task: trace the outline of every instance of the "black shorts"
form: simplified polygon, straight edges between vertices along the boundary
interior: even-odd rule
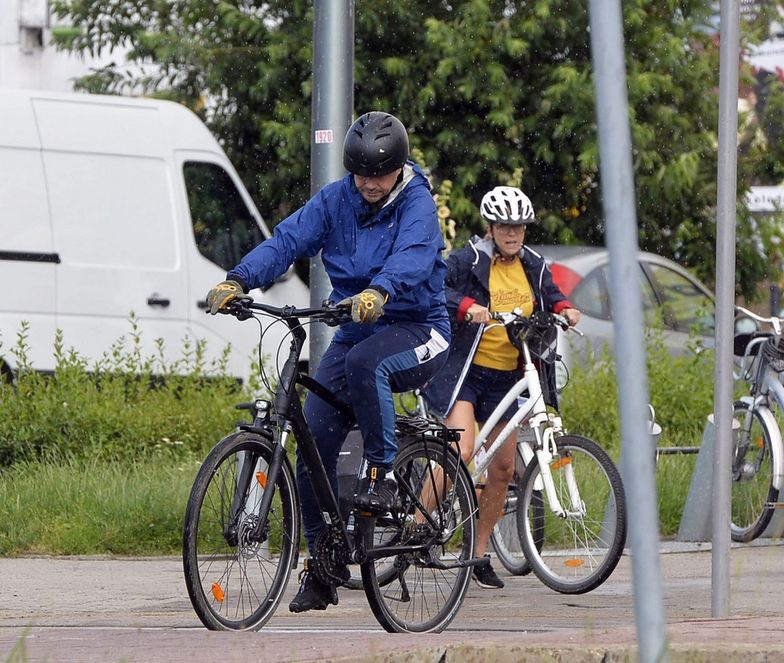
[[[509,371],[487,368],[472,364],[457,397],[456,401],[466,401],[472,403],[474,407],[476,422],[485,423],[506,394],[521,377],[518,370]],[[516,401],[507,410],[499,421],[509,421],[518,409]]]

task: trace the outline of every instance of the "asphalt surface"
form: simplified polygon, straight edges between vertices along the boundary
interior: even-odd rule
[[[507,582],[504,590],[485,590],[472,585],[459,614],[447,631],[440,634],[386,634],[373,619],[362,591],[341,590],[339,605],[322,612],[289,614],[286,604],[297,588],[294,575],[278,612],[261,631],[250,633],[213,633],[203,628],[192,610],[185,590],[180,559],[36,558],[0,559],[3,600],[0,604],[0,661],[6,663],[92,661],[109,662],[164,661],[168,663],[215,661],[352,661],[445,663],[449,661],[636,661],[637,634],[630,556],[625,554],[614,574],[603,586],[586,595],[567,596],[550,591],[533,576],[511,577],[504,570],[498,573]],[[784,661],[784,550],[781,542],[767,540],[761,544],[733,547],[730,553],[731,582],[729,619],[711,619],[711,553],[709,544],[662,544],[661,564],[668,654],[671,661]]]

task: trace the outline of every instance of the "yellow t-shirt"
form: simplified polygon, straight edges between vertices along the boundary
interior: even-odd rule
[[[509,312],[517,308],[521,309],[524,316],[530,316],[533,311],[533,301],[532,290],[520,260],[516,259],[510,262],[502,261],[495,258],[491,266],[489,280],[490,304],[489,308],[491,312]],[[501,370],[513,370],[517,367],[519,353],[509,340],[506,330],[502,325],[485,330],[472,363],[483,367]]]

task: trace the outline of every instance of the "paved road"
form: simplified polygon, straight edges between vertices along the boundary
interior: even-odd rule
[[[584,596],[564,596],[548,590],[534,577],[513,577],[500,573],[507,583],[503,591],[483,590],[473,585],[458,616],[446,633],[421,635],[385,634],[371,616],[362,592],[341,590],[340,604],[325,611],[294,615],[287,612],[288,598],[265,628],[258,633],[211,633],[202,628],[189,604],[178,558],[135,559],[51,558],[0,559],[0,575],[4,599],[0,604],[0,662],[140,661],[199,662],[352,660],[396,661],[591,661],[632,660],[636,639],[630,557],[625,554],[615,573],[602,587]],[[667,628],[672,660],[784,661],[784,550],[779,542],[734,548],[731,552],[731,619],[711,620],[711,552],[707,544],[664,544],[661,558]],[[288,591],[289,597],[296,589],[292,580]]]

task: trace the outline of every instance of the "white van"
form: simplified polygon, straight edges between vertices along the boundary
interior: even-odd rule
[[[143,99],[0,89],[0,370],[13,373],[16,364],[12,352],[22,321],[29,322],[28,342],[32,367],[45,371],[54,369],[53,342],[56,328],[63,330],[65,349],[72,347],[90,361],[101,357],[120,336],[129,337],[131,312],[137,317],[145,353],[156,353],[156,339],[162,339],[167,361],[181,357],[184,338],[207,340],[207,358],[218,357],[229,342],[232,346],[228,367],[231,374],[246,379],[252,369],[251,359],[258,341],[258,325],[225,316],[206,316],[205,294],[249,250],[270,234],[250,197],[217,141],[191,111],[175,103]],[[308,289],[292,271],[266,292],[254,291],[253,296],[274,305],[308,306]],[[264,347],[274,349],[285,332],[283,325],[272,325]]]

